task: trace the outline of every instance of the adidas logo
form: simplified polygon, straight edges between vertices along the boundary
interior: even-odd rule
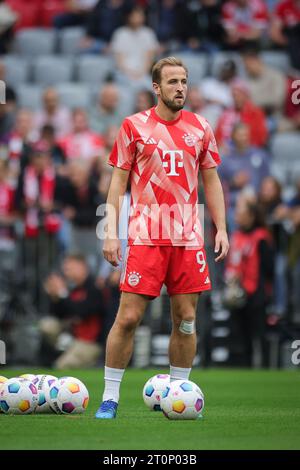
[[[146,142],[146,144],[151,145],[157,145],[157,143],[155,139],[153,138],[149,138]]]
[[[204,284],[209,284],[210,282],[210,280],[208,276],[207,276],[205,281]]]

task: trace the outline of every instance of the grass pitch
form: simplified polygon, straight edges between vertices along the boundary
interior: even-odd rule
[[[95,420],[94,415],[102,395],[103,377],[102,371],[91,370],[53,371],[47,372],[58,376],[71,375],[83,380],[90,392],[90,401],[86,414],[74,416],[42,415],[12,416],[0,414],[0,449],[33,449],[66,450],[70,449],[121,450],[143,449],[148,450],[276,449],[300,449],[300,374],[296,371],[195,370],[191,373],[191,380],[199,384],[205,395],[204,418],[196,421],[169,421],[160,412],[150,412],[145,406],[142,399],[143,384],[153,375],[165,372],[156,370],[127,370],[122,384],[120,405],[117,420]],[[0,367],[0,374],[9,378],[24,373],[48,373],[43,370],[10,370]]]

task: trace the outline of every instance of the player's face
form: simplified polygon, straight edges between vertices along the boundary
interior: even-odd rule
[[[161,72],[161,82],[155,88],[156,93],[167,107],[171,110],[175,112],[181,110],[184,106],[186,100],[187,92],[187,77],[186,72],[184,68],[180,66],[164,66]]]

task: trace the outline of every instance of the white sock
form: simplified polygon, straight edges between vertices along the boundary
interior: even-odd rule
[[[122,369],[110,368],[105,366],[105,372],[104,376],[105,382],[105,387],[103,395],[103,401],[110,400],[117,402],[119,401],[119,394],[120,386],[125,370],[126,369]]]
[[[188,380],[191,370],[191,368],[183,368],[177,367],[170,365],[170,382],[172,382],[176,380]]]

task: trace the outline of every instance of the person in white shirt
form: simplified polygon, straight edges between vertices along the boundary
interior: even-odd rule
[[[113,35],[111,43],[111,49],[115,59],[120,75],[126,78],[131,82],[138,82],[143,83],[145,78],[148,78],[150,69],[152,65],[159,47],[158,41],[153,30],[145,25],[146,20],[144,10],[139,7],[133,7],[127,17],[127,22],[126,26],[118,28]]]

